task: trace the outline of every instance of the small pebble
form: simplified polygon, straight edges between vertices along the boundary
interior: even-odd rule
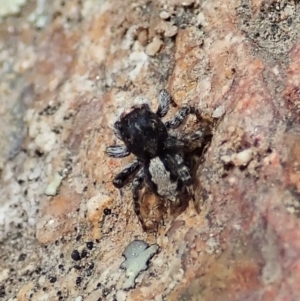
[[[138,40],[141,44],[141,45],[145,47],[147,45],[148,41],[148,31],[146,30],[142,30],[138,35]]]
[[[73,250],[72,255],[71,253],[71,258],[76,261],[79,261],[81,258],[79,252],[77,250]]]
[[[170,16],[169,12],[165,11],[161,11],[163,12],[160,12],[159,17],[160,15],[160,18],[165,20],[166,19],[170,18]]]
[[[194,0],[183,0],[181,3],[182,6],[190,6],[196,1]]]
[[[81,266],[79,265],[74,265],[74,269],[79,270],[81,270]]]
[[[77,277],[76,280],[76,285],[78,285],[82,282],[82,278],[81,277]]]
[[[166,37],[172,37],[176,35],[178,31],[178,30],[177,26],[173,25],[171,26],[170,26],[165,30],[164,35]]]
[[[218,106],[213,112],[212,115],[213,118],[220,118],[223,114],[224,116],[225,110],[225,109],[223,105]]]
[[[91,241],[89,242],[87,242],[86,245],[89,250],[92,250],[93,248],[93,242]]]
[[[221,161],[226,164],[230,163],[231,161],[231,156],[227,155],[223,155],[225,156],[221,156]]]
[[[104,215],[110,215],[111,213],[111,209],[107,208],[105,208],[103,212],[104,212]]]
[[[247,149],[246,149],[238,153],[233,156],[233,163],[237,166],[246,166],[252,158],[253,152],[251,148]]]
[[[163,42],[159,39],[160,38],[155,37],[152,42],[148,44],[145,51],[148,56],[153,56],[159,51],[161,47]]]
[[[86,249],[83,249],[82,253],[81,254],[81,258],[83,258],[87,257],[88,253]]]
[[[246,149],[238,153],[234,154],[230,155],[232,156],[227,155],[221,156],[221,159],[225,164],[232,163],[236,166],[245,166],[249,163],[252,158],[253,154],[253,150],[250,148],[248,149]]]
[[[24,261],[26,259],[27,255],[25,253],[21,253],[18,259],[18,261]]]

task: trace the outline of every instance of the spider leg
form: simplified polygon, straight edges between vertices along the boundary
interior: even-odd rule
[[[207,125],[203,125],[200,127],[194,132],[186,134],[177,139],[179,140],[178,141],[185,146],[181,149],[185,152],[191,152],[197,149],[202,149],[207,145],[208,145],[211,140],[213,135],[212,133],[212,129],[211,125],[205,124]]]
[[[106,152],[108,155],[108,156],[116,158],[120,158],[128,156],[130,153],[126,147],[127,146],[116,145],[111,146],[107,147]]]
[[[195,107],[187,105],[184,106],[179,109],[179,110],[172,119],[166,122],[165,125],[167,128],[168,129],[175,129],[179,127],[184,121],[187,117],[188,115],[193,114],[198,115],[196,110]]]
[[[166,167],[174,176],[174,174],[178,176],[185,186],[186,185],[190,185],[192,181],[192,178],[190,172],[188,168],[185,164],[183,159],[180,155],[175,153],[176,154],[166,154],[164,160],[165,165],[166,163]]]
[[[139,195],[139,191],[141,188],[142,184],[144,180],[144,169],[142,168],[136,175],[133,181],[132,185],[133,203],[134,211],[140,220],[141,222],[140,215],[140,208]]]
[[[203,125],[200,127],[195,131],[184,136],[183,138],[192,142],[197,141],[202,141],[208,139],[212,137],[212,129],[211,125],[205,124],[207,125]]]
[[[159,94],[159,98],[160,100],[158,108],[156,112],[156,113],[160,118],[164,117],[167,113],[169,109],[169,106],[171,101],[171,97],[167,90],[163,89],[162,89]]]
[[[173,136],[169,135],[164,144],[165,148],[172,151],[181,150],[185,149],[187,145],[187,141],[184,140],[175,136]]]
[[[182,180],[184,184],[189,185],[191,184],[192,178],[191,180],[191,175],[189,170],[185,164],[183,159],[180,155],[176,154],[175,153],[175,158],[178,168],[177,170],[179,178]]]
[[[114,186],[118,188],[121,188],[126,185],[129,178],[136,173],[141,166],[141,162],[137,160],[134,160],[134,161],[125,167],[121,172],[116,175],[113,181]]]
[[[197,149],[203,149],[205,145],[208,145],[213,135],[212,125],[207,123],[202,125],[195,131],[190,133],[185,134],[173,135],[169,135],[164,144],[165,149],[166,149],[172,152],[180,151],[186,153],[184,154],[192,152]]]

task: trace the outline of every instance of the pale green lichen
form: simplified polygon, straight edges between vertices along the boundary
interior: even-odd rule
[[[33,23],[35,27],[40,29],[45,27],[49,20],[49,14],[47,14],[46,4],[46,0],[37,0],[37,2],[36,9],[29,15],[28,20]]]
[[[45,195],[50,196],[55,196],[57,194],[59,186],[61,185],[63,178],[63,177],[60,173],[56,172],[51,182],[49,183],[44,192]]]
[[[123,289],[129,289],[135,287],[135,280],[138,275],[143,271],[147,269],[148,262],[157,252],[159,248],[157,244],[154,244],[150,246],[145,242],[141,240],[135,240],[128,245],[124,251],[123,256],[127,259],[121,264],[121,268],[126,269],[126,275],[127,279],[123,285]]]
[[[25,4],[28,1],[26,0],[0,0],[0,17],[3,17],[19,13],[20,11],[21,6]]]

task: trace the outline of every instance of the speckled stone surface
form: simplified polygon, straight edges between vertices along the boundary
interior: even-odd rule
[[[31,0],[21,7],[20,14],[0,19],[0,240],[0,300],[82,300],[86,301],[107,300],[169,300],[231,300],[299,300],[300,292],[300,168],[300,105],[299,101],[300,67],[300,4],[296,1],[279,0],[269,1],[192,1],[121,1],[117,0],[53,1]],[[139,97],[146,97],[154,109],[157,105],[157,93],[162,88],[168,89],[177,105],[188,103],[194,105],[206,114],[212,114],[221,108],[225,112],[216,129],[211,143],[196,173],[195,201],[179,212],[148,213],[156,197],[150,196],[142,214],[165,221],[152,231],[143,231],[133,211],[130,186],[118,191],[112,184],[113,176],[133,158],[118,160],[105,156],[105,148],[116,141],[111,126],[119,114]],[[120,268],[125,248],[134,240],[143,240],[149,245],[159,246],[158,252],[147,262],[147,269],[139,273],[134,288],[126,289],[126,272]],[[193,129],[196,121],[191,117],[181,131]],[[58,192],[54,197],[43,194],[50,184],[51,192]],[[169,117],[177,110],[172,107]]]

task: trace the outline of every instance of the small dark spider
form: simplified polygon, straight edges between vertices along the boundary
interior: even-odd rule
[[[200,145],[203,148],[212,135],[211,126],[204,125],[197,131],[182,137],[178,137],[169,133],[169,130],[178,128],[190,113],[197,115],[195,108],[187,105],[183,106],[179,110],[171,120],[164,123],[160,120],[168,113],[171,98],[166,90],[160,90],[160,102],[156,113],[152,112],[147,104],[136,105],[131,107],[129,111],[123,113],[114,125],[114,132],[117,138],[124,142],[125,146],[117,145],[110,146],[105,150],[110,157],[119,158],[127,156],[131,153],[137,157],[132,163],[127,166],[114,178],[113,183],[117,188],[121,188],[127,184],[130,177],[134,176],[132,187],[134,206],[134,210],[141,221],[140,212],[139,191],[142,187],[144,181],[151,191],[160,197],[172,201],[177,201],[181,193],[187,193],[187,187],[192,184],[192,180],[191,173],[184,160],[186,154],[191,152]]]

